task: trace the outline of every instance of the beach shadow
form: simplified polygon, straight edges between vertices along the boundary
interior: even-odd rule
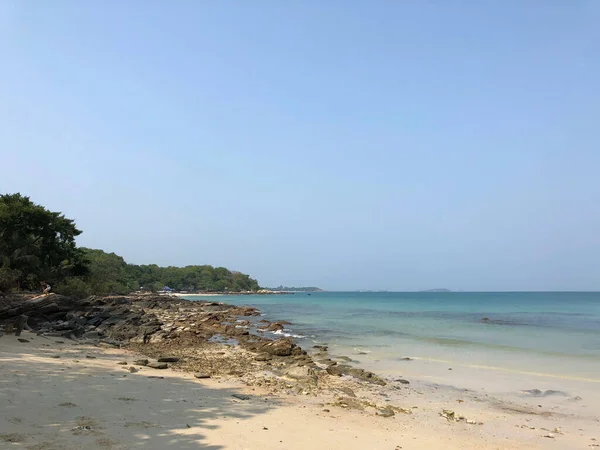
[[[232,394],[242,394],[236,389],[216,386],[213,379],[210,387],[202,380],[182,379],[181,375],[170,371],[151,371],[145,368],[134,374],[115,363],[120,360],[110,355],[95,354],[97,360],[110,361],[111,368],[93,366],[93,362],[85,357],[89,350],[74,346],[67,340],[63,349],[41,347],[40,337],[35,343],[18,346],[1,347],[0,362],[0,448],[51,449],[89,448],[118,449],[197,449],[216,450],[225,449],[223,445],[206,443],[205,431],[218,428],[217,420],[239,422],[267,412],[276,406],[276,401],[254,397],[244,400],[235,399]],[[148,378],[151,373],[165,378]]]

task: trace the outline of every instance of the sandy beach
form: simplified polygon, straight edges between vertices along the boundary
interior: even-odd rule
[[[0,448],[47,449],[234,449],[238,450],[363,449],[385,450],[414,449],[587,449],[599,446],[600,422],[595,380],[557,380],[543,376],[459,365],[450,368],[446,362],[408,358],[401,373],[374,365],[367,354],[331,354],[325,345],[303,350],[289,338],[280,338],[271,330],[280,330],[286,324],[265,320],[255,308],[158,296],[92,297],[80,300],[54,295],[45,297],[5,300],[2,313],[9,318],[27,312],[33,330],[14,336],[10,319],[6,319],[0,339]]]
[[[428,392],[415,388],[405,389],[402,395],[404,406],[410,409],[410,414],[402,413],[389,417],[378,416],[369,411],[328,405],[333,398],[301,395],[273,395],[267,390],[225,377],[196,379],[193,374],[169,369],[160,370],[134,365],[133,361],[145,357],[125,350],[107,348],[24,332],[20,338],[5,335],[0,338],[0,369],[2,373],[0,427],[0,447],[46,450],[61,449],[240,449],[380,449],[384,450],[449,448],[464,449],[527,449],[546,448],[563,449],[588,448],[595,443],[587,433],[571,428],[569,418],[560,418],[561,430],[554,430],[560,421],[552,415],[502,407],[492,408],[485,402],[477,402],[464,393]],[[444,406],[480,422],[484,425],[450,421],[439,415]],[[588,423],[586,432],[592,431],[593,423]],[[227,347],[227,352],[237,351]]]

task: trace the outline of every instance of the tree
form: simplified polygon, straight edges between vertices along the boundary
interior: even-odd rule
[[[85,273],[85,265],[82,252],[76,247],[75,239],[81,232],[72,220],[65,217],[62,213],[50,211],[40,205],[35,204],[28,197],[18,194],[0,194],[0,278],[1,288],[8,289],[14,287],[35,288],[41,280],[57,282],[69,275],[81,275]]]

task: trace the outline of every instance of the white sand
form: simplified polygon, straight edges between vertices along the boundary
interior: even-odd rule
[[[461,392],[436,394],[435,389],[421,392],[418,385],[402,397],[407,407],[415,407],[412,415],[400,414],[390,418],[377,417],[370,413],[320,405],[321,399],[307,396],[276,398],[232,380],[197,380],[190,374],[145,368],[137,373],[130,373],[117,361],[132,361],[141,357],[123,350],[111,350],[85,345],[76,345],[71,341],[38,336],[25,332],[21,337],[31,341],[23,344],[14,336],[0,336],[0,449],[64,450],[79,449],[222,449],[275,450],[370,449],[374,450],[417,449],[562,449],[591,448],[593,433],[600,439],[597,420],[547,417],[491,408],[486,402],[479,402]],[[438,415],[441,408],[450,406],[464,415],[485,423],[481,425],[448,422]],[[543,427],[562,426],[562,433],[552,438],[544,438]],[[249,394],[251,398],[245,401],[232,398],[233,393]],[[165,379],[151,379],[147,376],[161,376]],[[456,403],[463,396],[465,403]]]

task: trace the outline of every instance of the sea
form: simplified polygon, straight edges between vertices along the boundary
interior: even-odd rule
[[[343,355],[371,368],[394,373],[410,360],[435,362],[450,367],[463,366],[600,383],[600,293],[589,292],[314,292],[277,295],[222,296],[217,299],[230,304],[256,306],[269,321],[286,320],[292,322],[279,334],[294,337],[303,348],[326,344],[332,354]]]

